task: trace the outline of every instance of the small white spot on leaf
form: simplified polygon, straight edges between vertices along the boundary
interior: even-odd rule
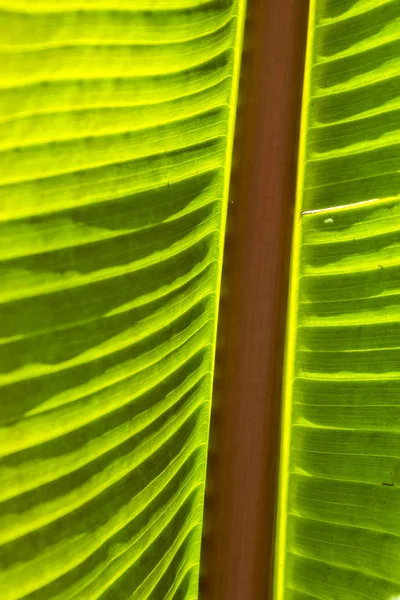
[[[332,218],[328,218],[324,220],[324,223],[327,224],[333,224],[333,222],[334,222]]]

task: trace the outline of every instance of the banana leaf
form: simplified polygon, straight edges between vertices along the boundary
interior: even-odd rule
[[[275,577],[276,600],[394,600],[400,597],[400,198],[399,193],[400,133],[400,3],[396,0],[311,0],[298,173],[298,194],[293,248],[286,356],[277,551]]]
[[[245,0],[0,0],[0,426],[0,600],[184,599],[197,597],[210,411],[221,269],[245,6]]]

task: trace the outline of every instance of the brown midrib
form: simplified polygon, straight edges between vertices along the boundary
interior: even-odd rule
[[[298,141],[308,8],[308,0],[250,0],[246,28],[234,153],[234,167],[232,175],[219,321],[206,500],[205,527],[202,548],[200,593],[205,600],[269,600],[272,596],[275,516],[276,507],[282,374],[291,237],[296,182]]]

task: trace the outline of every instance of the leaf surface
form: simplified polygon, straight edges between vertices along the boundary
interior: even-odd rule
[[[197,593],[216,323],[245,0],[0,0],[0,8],[0,222],[0,600],[125,600],[197,598]]]
[[[297,211],[295,227],[287,347],[275,597],[280,600],[394,600],[400,593],[400,199],[399,195],[400,35],[400,3],[396,0],[373,2],[366,0],[314,0],[311,5],[300,153]]]

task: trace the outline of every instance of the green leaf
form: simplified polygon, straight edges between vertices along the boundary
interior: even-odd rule
[[[398,0],[314,0],[311,4],[308,57],[306,71],[300,154],[297,212],[294,239],[290,308],[288,327],[275,596],[277,600],[388,600],[400,597],[400,199],[399,195],[400,105],[400,5]]]
[[[205,476],[217,312],[245,0],[0,0],[1,59],[0,86],[0,545],[0,600],[178,599],[197,597]]]

